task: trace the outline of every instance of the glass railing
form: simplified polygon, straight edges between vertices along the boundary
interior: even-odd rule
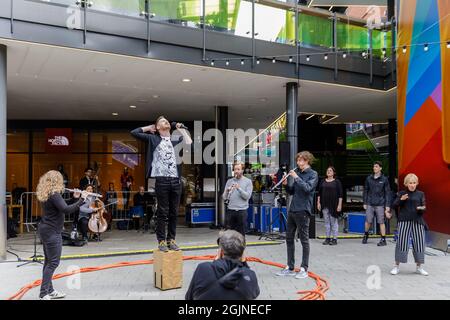
[[[254,3],[250,0],[151,0],[148,3],[150,20],[200,29],[203,25],[203,12],[205,16],[205,24],[208,31],[222,32],[237,36],[251,38],[254,20],[255,39],[295,46],[295,6],[284,1],[262,0]],[[301,46],[330,50],[334,45],[333,17],[328,11],[312,10],[304,8],[298,15],[298,31],[297,38]],[[368,51],[370,44],[369,30],[359,21],[341,18],[337,23],[337,47],[339,51],[357,52]],[[89,30],[89,13],[107,13],[127,17],[144,19],[143,13],[146,8],[146,0],[88,0],[87,23]],[[76,5],[77,0],[17,0],[18,6],[24,12],[18,12],[18,17],[26,20],[34,10],[38,10],[39,6],[60,6],[60,11],[52,10],[56,14],[67,15],[59,17],[51,17],[48,24],[55,24],[60,21],[66,22],[72,12],[64,9],[75,8],[80,11],[84,10],[83,5]],[[372,44],[374,56],[382,58],[383,54],[391,56],[392,35],[390,31],[374,29],[372,33]],[[132,37],[135,30],[127,29],[119,34],[129,32]],[[35,20],[41,22],[40,17]],[[111,28],[111,32],[118,31]],[[77,21],[82,21],[82,16]]]

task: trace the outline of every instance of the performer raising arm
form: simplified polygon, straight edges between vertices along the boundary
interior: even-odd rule
[[[158,205],[157,210],[157,221],[156,232],[158,243],[158,249],[165,252],[169,250],[180,250],[175,241],[177,216],[181,195],[181,161],[177,161],[179,155],[175,154],[174,147],[184,140],[186,144],[190,145],[192,141],[188,131],[184,129],[181,123],[170,123],[165,117],[159,116],[155,125],[150,125],[145,127],[137,128],[130,132],[133,136],[148,143],[148,147],[146,169],[146,179],[151,177],[156,178],[155,187]],[[176,141],[171,140],[170,129],[178,129],[182,136]],[[166,220],[168,223],[167,235],[165,226]]]

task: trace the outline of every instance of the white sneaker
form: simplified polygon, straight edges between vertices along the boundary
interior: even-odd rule
[[[59,292],[55,290],[51,293],[47,295],[50,296],[50,299],[60,299],[66,297],[66,294],[61,292]]]
[[[44,297],[40,297],[39,300],[51,300],[51,298],[49,294],[45,295]]]
[[[391,275],[397,275],[400,271],[399,266],[395,266],[391,271],[391,273],[390,271]]]
[[[280,271],[275,274],[278,276],[295,276],[296,274],[297,273],[293,270],[290,270],[289,267],[286,267]]]
[[[308,277],[308,273],[307,272],[302,266],[300,269],[300,270],[295,277],[297,279],[304,279]]]
[[[416,272],[416,273],[420,274],[424,276],[428,276],[429,275],[427,271],[426,271],[421,267],[417,267]]]

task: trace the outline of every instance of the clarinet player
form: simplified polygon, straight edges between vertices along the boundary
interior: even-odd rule
[[[243,175],[245,164],[239,161],[233,163],[233,177],[227,181],[223,195],[224,200],[227,206],[226,215],[226,228],[240,232],[245,237],[245,228],[247,217],[247,210],[249,206],[249,200],[252,194],[253,188],[252,181]]]

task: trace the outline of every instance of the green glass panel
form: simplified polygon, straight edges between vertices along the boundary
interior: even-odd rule
[[[299,26],[298,30],[299,34],[299,41],[304,45],[318,46],[327,47],[332,47],[333,32],[332,31],[332,24],[331,20],[322,17],[312,16],[304,14],[299,14]]]

